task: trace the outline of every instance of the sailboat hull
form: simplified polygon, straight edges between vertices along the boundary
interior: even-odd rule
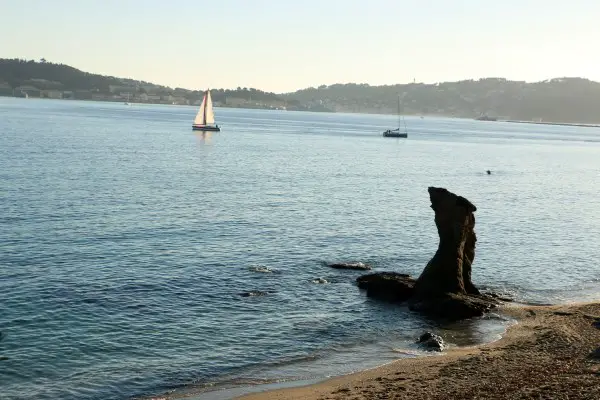
[[[386,137],[403,138],[407,138],[409,134],[397,131],[388,130],[383,133],[383,136]]]
[[[200,125],[192,125],[192,129],[195,131],[220,131],[220,129],[218,126]]]

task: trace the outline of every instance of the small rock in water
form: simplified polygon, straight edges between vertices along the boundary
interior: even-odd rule
[[[372,267],[368,265],[361,262],[351,262],[349,263],[336,263],[330,264],[328,265],[332,268],[339,269],[360,270],[370,270],[373,268]]]
[[[253,266],[249,267],[249,270],[253,272],[266,273],[272,273],[273,271],[269,268],[267,266],[257,265],[255,266]]]
[[[318,278],[313,280],[312,279],[312,283],[321,284],[327,284],[328,282],[327,280],[321,277]]]
[[[270,293],[265,291],[254,290],[254,291],[243,292],[239,294],[240,296],[245,297],[252,297],[261,296],[265,296]]]
[[[417,341],[417,343],[428,349],[437,351],[441,351],[445,348],[445,344],[442,338],[438,335],[434,334],[430,332],[427,332],[420,336],[420,337]]]

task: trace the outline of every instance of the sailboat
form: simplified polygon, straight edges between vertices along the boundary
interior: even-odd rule
[[[212,125],[215,123],[214,114],[212,106],[212,101],[210,93],[210,90],[207,90],[204,95],[200,108],[195,118],[192,126],[193,130],[204,131],[220,131],[219,125]]]
[[[408,136],[406,125],[406,124],[400,113],[400,107],[401,99],[399,95],[398,97],[398,128],[396,129],[389,129],[383,132],[383,136],[386,137],[403,138],[407,138]],[[404,132],[400,131],[401,122],[404,122]]]

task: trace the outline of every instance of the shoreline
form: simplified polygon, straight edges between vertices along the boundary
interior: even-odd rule
[[[553,122],[531,121],[508,120],[498,120],[499,122],[503,122],[521,124],[547,125],[564,126],[579,127],[596,128],[600,128],[600,124],[591,124],[579,123],[557,122]]]
[[[265,107],[254,107],[234,106],[220,105],[213,108],[236,109],[298,112],[304,112],[324,114],[339,114],[362,115],[375,115],[396,116],[396,114],[384,112],[385,113],[375,113],[366,111],[358,112],[327,110],[315,110],[305,109],[307,110],[291,109],[283,110],[275,108]],[[28,99],[39,100],[83,101],[88,102],[108,103],[111,104],[128,103],[133,106],[161,105],[166,106],[198,107],[194,104],[173,104],[166,102],[141,102],[127,101],[126,99],[110,100],[86,99],[60,99],[36,97],[32,97]],[[516,120],[499,119],[492,121],[483,121],[486,122],[502,122],[520,124],[548,125],[578,127],[600,128],[600,123],[591,123],[538,121]],[[461,120],[476,120],[471,117],[440,114],[406,114],[405,117],[410,117],[415,119],[432,118],[458,119]],[[0,96],[2,98],[24,99],[26,98],[13,96]]]
[[[303,382],[308,385],[292,387],[288,386],[274,390],[268,387],[256,388],[253,393],[238,394],[240,400],[309,399],[365,399],[380,398],[411,399],[415,398],[444,399],[478,398],[493,399],[532,398],[556,398],[585,399],[600,398],[600,361],[587,358],[600,344],[600,330],[592,325],[600,319],[600,302],[546,306],[509,306],[502,309],[502,313],[517,319],[518,323],[509,327],[506,333],[497,341],[476,346],[452,349],[439,356],[402,359],[371,369],[315,382]]]

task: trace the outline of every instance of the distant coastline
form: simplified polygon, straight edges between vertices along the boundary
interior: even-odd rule
[[[213,104],[218,107],[323,112],[333,112],[395,115],[398,111],[398,96],[402,97],[400,114],[418,116],[442,116],[458,118],[482,118],[533,123],[553,124],[588,127],[600,125],[600,83],[582,78],[555,78],[537,82],[513,81],[502,78],[481,78],[483,79],[429,84],[415,82],[404,84],[373,86],[366,84],[352,83],[325,85],[298,90],[290,93],[280,93],[266,92],[255,88],[211,89]],[[67,65],[48,62],[44,60],[0,59],[0,96],[107,101],[152,104],[199,105],[205,89],[193,90],[178,87],[174,88],[139,80],[94,74],[82,71]]]
[[[551,125],[565,126],[582,127],[587,127],[596,128],[600,127],[600,124],[590,124],[578,123],[556,122],[533,121],[506,120],[502,120],[502,122],[516,123],[521,124],[528,124]]]

